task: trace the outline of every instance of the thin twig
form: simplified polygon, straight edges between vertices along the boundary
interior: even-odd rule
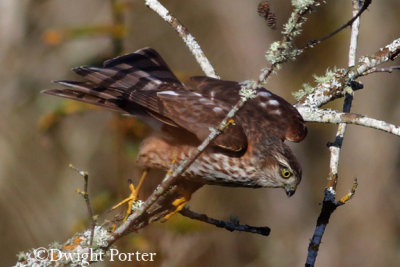
[[[339,205],[343,205],[349,201],[354,195],[358,186],[358,183],[357,178],[354,178],[353,185],[349,193],[342,197],[337,203]]]
[[[183,208],[180,212],[183,216],[210,224],[214,225],[217,227],[224,228],[232,232],[233,231],[240,231],[258,234],[262,235],[267,236],[270,234],[270,228],[268,227],[258,227],[252,226],[245,224],[240,224],[237,222],[233,222],[220,220],[208,217],[206,214],[201,214],[193,211],[187,208]]]
[[[165,21],[170,24],[183,40],[189,49],[192,53],[205,74],[210,77],[219,78],[210,62],[195,39],[190,33],[185,26],[182,25],[179,20],[170,13],[159,1],[155,0],[145,0],[146,6],[153,10]]]
[[[334,31],[319,39],[309,41],[307,44],[302,50],[312,47],[316,46],[315,45],[320,43],[330,38],[344,29],[349,26],[353,24],[353,22],[355,22],[368,7],[371,3],[371,0],[365,0],[363,5],[359,11],[354,14],[353,12],[353,17],[348,22],[344,24],[340,27]]]
[[[322,239],[324,233],[332,214],[339,205],[343,205],[345,202],[335,202],[336,191],[336,187],[338,180],[338,170],[341,147],[342,147],[344,136],[346,129],[346,123],[340,123],[336,135],[335,142],[329,145],[330,155],[330,169],[328,177],[328,181],[325,189],[324,190],[324,198],[323,203],[319,217],[318,216],[316,227],[312,238],[310,241],[308,248],[308,253],[305,266],[314,266]],[[359,31],[359,18],[357,18],[352,26],[349,54],[349,68],[355,65],[357,42]],[[353,94],[346,93],[343,108],[344,113],[350,113],[353,98]],[[365,4],[360,8],[361,3],[357,0],[353,0],[353,14],[355,13],[359,14],[362,8],[364,8]],[[351,197],[355,193],[356,184],[352,189]],[[368,0],[364,1],[367,2],[371,2]]]
[[[96,226],[96,222],[94,218],[93,210],[91,205],[89,196],[88,191],[88,181],[89,177],[88,172],[79,170],[71,164],[70,163],[69,167],[76,171],[76,172],[84,178],[84,190],[83,192],[78,189],[77,192],[81,194],[83,197],[85,201],[88,210],[89,218],[89,219],[91,223],[91,232],[90,237],[89,246],[92,247],[93,240],[95,227]]]

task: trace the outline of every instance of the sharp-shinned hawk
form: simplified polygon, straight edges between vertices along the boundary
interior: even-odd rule
[[[172,160],[178,162],[194,154],[197,146],[210,134],[210,129],[217,127],[222,120],[240,98],[241,83],[199,76],[191,78],[191,87],[180,82],[157,52],[149,47],[106,61],[102,68],[85,66],[74,68],[73,71],[83,77],[85,81],[56,81],[68,88],[62,89],[45,90],[44,93],[72,99],[141,117],[162,134],[155,134],[147,138],[141,146],[138,157],[138,163],[145,168],[170,169]],[[188,196],[204,184],[212,184],[255,188],[260,187],[283,188],[288,196],[293,195],[302,177],[301,167],[291,150],[283,141],[288,140],[298,142],[305,138],[307,131],[305,124],[301,116],[294,107],[282,98],[263,88],[257,88],[257,96],[246,103],[234,118],[234,124],[229,126],[180,177],[183,188],[187,187]]]

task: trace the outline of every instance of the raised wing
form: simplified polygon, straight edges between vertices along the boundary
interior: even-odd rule
[[[205,139],[210,134],[210,128],[216,128],[239,98],[240,83],[230,81],[226,81],[205,77],[193,77],[191,81],[195,84],[192,88],[186,87],[179,81],[156,51],[150,48],[145,48],[130,54],[106,61],[103,68],[91,67],[80,67],[73,69],[76,73],[84,77],[85,82],[67,81],[56,82],[70,88],[45,90],[44,93],[68,98],[136,115],[149,116],[171,126],[182,128],[196,135],[199,140]],[[263,88],[259,88],[257,97],[251,100],[240,110],[235,119],[236,124],[229,127],[226,132],[213,141],[215,145],[231,151],[243,151],[247,146],[248,142],[256,142],[257,138],[276,137],[282,140],[300,141],[306,136],[306,127],[300,115],[294,107],[283,99]]]
[[[263,88],[258,88],[257,97],[248,101],[238,113],[238,119],[245,131],[249,139],[259,137],[254,134],[261,134],[265,137],[272,136],[277,137],[283,140],[298,142],[304,139],[307,133],[307,129],[304,120],[296,109],[284,99]],[[241,88],[241,84],[233,81],[227,81],[201,76],[190,78],[197,92],[210,99],[217,101],[223,101],[230,106],[235,105],[239,100],[239,92]]]
[[[103,68],[85,66],[73,69],[76,73],[84,77],[85,82],[67,81],[58,81],[56,82],[70,88],[47,90],[42,92],[72,99],[136,115],[147,115],[171,126],[180,127],[196,135],[199,140],[203,140],[208,136],[211,127],[216,127],[231,107],[222,101],[212,101],[195,92],[191,91],[182,85],[156,51],[150,48],[145,48],[130,54],[106,61]],[[229,127],[226,132],[215,140],[214,144],[228,150],[241,151],[247,147],[247,139],[240,125]]]

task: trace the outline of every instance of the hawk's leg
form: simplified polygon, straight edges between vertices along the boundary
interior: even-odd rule
[[[166,215],[160,220],[163,222],[164,222],[170,219],[170,217],[182,210],[186,204],[190,199],[192,194],[192,192],[189,192],[181,190],[178,189],[179,194],[180,192],[181,197],[176,199],[172,202],[172,204],[175,208],[175,210],[173,210]]]
[[[177,184],[174,190],[173,197],[170,203],[169,213],[168,213],[160,220],[163,222],[167,221],[172,216],[182,210],[187,203],[191,198],[192,194],[205,184],[197,182],[196,181],[183,179],[181,178],[182,179],[178,179]]]
[[[147,175],[148,171],[146,168],[143,172],[138,184],[136,188],[134,186],[132,183],[133,182],[130,182],[129,187],[131,194],[126,198],[119,203],[112,207],[112,209],[115,209],[120,206],[126,203],[128,203],[128,208],[127,210],[123,221],[125,221],[132,212],[132,207],[134,203],[138,200],[138,194],[141,187]]]

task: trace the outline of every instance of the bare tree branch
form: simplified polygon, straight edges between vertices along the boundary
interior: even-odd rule
[[[350,192],[340,199],[340,201],[335,201],[335,191],[333,191],[328,188],[324,190],[324,199],[322,203],[322,208],[317,220],[316,227],[311,240],[308,247],[308,253],[306,262],[305,266],[310,267],[314,266],[315,262],[324,233],[330,219],[330,217],[337,207],[341,206],[349,201],[355,193],[357,186],[357,179],[354,179],[354,182]]]
[[[201,214],[193,211],[187,208],[183,208],[180,212],[183,216],[210,224],[214,225],[217,227],[224,228],[232,232],[233,231],[240,231],[258,234],[262,235],[267,236],[270,234],[270,228],[268,227],[258,227],[252,226],[245,224],[239,224],[239,222],[235,222],[219,220],[208,217],[206,214]]]
[[[379,130],[399,136],[400,136],[400,127],[393,124],[388,123],[384,121],[372,118],[359,114],[338,112],[334,110],[327,109],[309,108],[305,108],[300,110],[302,111],[301,115],[309,122],[330,123],[336,124],[343,123],[353,124],[371,128]]]
[[[210,62],[193,36],[187,29],[187,28],[182,25],[179,20],[170,13],[159,1],[155,0],[145,0],[145,5],[154,11],[165,21],[170,24],[183,40],[195,58],[205,74],[210,77],[219,78]]]
[[[96,222],[94,218],[93,210],[91,204],[88,191],[88,182],[89,176],[88,172],[79,170],[71,164],[69,164],[69,167],[76,171],[76,172],[84,178],[84,191],[82,191],[78,189],[77,192],[81,194],[83,197],[85,201],[88,211],[89,216],[89,220],[91,223],[91,227],[90,231],[91,231],[89,242],[89,246],[92,247],[93,242],[94,232],[96,226]]]
[[[316,227],[312,239],[310,240],[306,262],[305,266],[314,266],[322,239],[323,235],[328,224],[331,215],[339,205],[335,200],[336,192],[336,187],[338,180],[338,172],[340,153],[347,124],[345,123],[340,123],[336,135],[335,142],[329,146],[330,154],[330,168],[327,185],[324,191],[324,196],[323,205],[318,219],[317,220]],[[360,18],[356,15],[361,13],[360,11],[364,8],[366,3],[370,4],[370,0],[365,0],[364,5],[361,6],[362,2],[355,0],[352,1],[353,7],[353,16],[357,17],[352,26],[349,54],[349,68],[355,65],[357,45],[360,23]],[[343,108],[344,113],[350,113],[353,98],[353,94],[346,93]],[[356,185],[352,189],[352,195],[355,191]],[[346,202],[339,202],[341,206]]]
[[[303,49],[303,50],[314,46],[330,38],[355,22],[356,23],[359,25],[359,19],[358,19],[365,10],[367,10],[368,6],[371,4],[371,0],[365,0],[363,5],[362,6],[358,11],[357,13],[353,12],[353,17],[346,23],[334,31],[323,37],[319,39],[315,40],[311,40]],[[355,28],[359,27],[357,25],[353,27]],[[356,35],[351,35],[354,36]]]
[[[395,70],[400,70],[400,66],[399,65],[393,66],[385,68],[372,68],[364,74],[366,75],[379,72],[384,72],[391,73]]]

